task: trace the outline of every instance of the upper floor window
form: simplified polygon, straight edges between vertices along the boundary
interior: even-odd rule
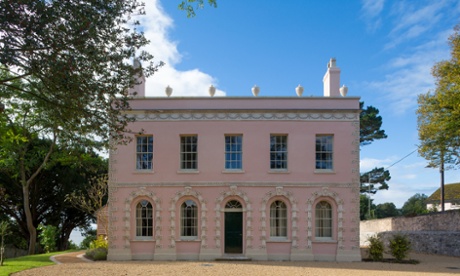
[[[287,135],[271,135],[270,138],[270,169],[279,169],[286,170],[287,168]]]
[[[137,204],[136,209],[136,236],[141,237],[152,237],[153,235],[153,210],[152,206],[150,202],[146,200],[142,200]]]
[[[286,204],[282,201],[277,200],[273,202],[270,206],[270,236],[273,237],[287,237],[287,209]]]
[[[229,170],[236,169],[242,170],[242,135],[227,135],[229,136],[225,136],[225,169]]]
[[[333,168],[333,135],[317,135],[316,138],[316,169],[325,169],[332,170]]]
[[[196,135],[191,135],[187,136],[181,136],[181,149],[180,147],[181,155],[181,169],[188,170],[196,170],[197,168],[197,139],[198,139]]]
[[[136,150],[136,169],[139,170],[152,170],[153,168],[153,136],[137,136],[136,139],[137,143]]]
[[[186,200],[181,206],[181,237],[196,237],[198,234],[198,209],[196,203],[192,200]]]
[[[316,205],[315,210],[315,237],[320,238],[332,238],[332,208],[330,204],[326,201],[321,201]]]

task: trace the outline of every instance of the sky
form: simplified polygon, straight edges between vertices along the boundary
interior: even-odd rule
[[[265,0],[217,0],[218,8],[207,6],[198,10],[196,18],[187,18],[186,13],[177,9],[180,0],[146,0],[146,15],[139,18],[142,30],[151,42],[145,49],[155,56],[155,62],[163,61],[165,65],[146,81],[146,96],[164,96],[166,85],[174,89],[171,97],[184,96],[208,96],[208,89],[211,84],[217,88],[216,96],[252,96],[251,89],[255,84],[260,87],[260,96],[295,96],[295,87],[300,84],[305,88],[304,96],[323,96],[322,80],[330,58],[335,57],[341,72],[341,83],[349,87],[348,96],[358,96],[366,105],[378,108],[383,119],[382,127],[389,137],[361,147],[361,172],[366,172],[375,167],[389,168],[391,176],[388,189],[371,196],[375,204],[393,202],[398,209],[412,196],[418,193],[429,195],[441,186],[439,170],[426,168],[428,162],[417,155],[418,140],[416,111],[418,95],[434,89],[435,81],[431,75],[431,68],[437,62],[450,58],[448,39],[455,25],[460,23],[460,0],[415,1],[393,0],[338,0],[316,1],[294,0],[285,1]],[[456,170],[446,171],[445,178],[446,183],[460,182],[460,175]]]

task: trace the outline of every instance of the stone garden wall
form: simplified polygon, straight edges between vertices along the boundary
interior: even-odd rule
[[[437,254],[455,256],[460,256],[460,210],[452,210],[441,213],[434,213],[413,217],[400,217],[363,221],[360,224],[360,242],[361,246],[367,246],[366,242],[368,237],[380,232],[387,243],[392,235],[398,233],[406,235],[411,241],[413,251],[423,253]]]

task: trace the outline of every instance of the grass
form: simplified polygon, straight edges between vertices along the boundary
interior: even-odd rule
[[[51,265],[55,264],[50,259],[51,256],[56,255],[67,252],[72,252],[75,250],[67,250],[69,251],[56,252],[26,256],[16,258],[6,259],[4,261],[3,266],[0,266],[0,276],[7,276],[13,273],[33,268]]]

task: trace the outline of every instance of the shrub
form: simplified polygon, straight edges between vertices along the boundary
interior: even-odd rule
[[[100,235],[98,238],[90,243],[90,248],[91,249],[86,252],[85,256],[92,260],[96,261],[103,260],[107,260],[108,248],[108,243],[104,236]]]
[[[97,261],[103,260],[107,260],[107,258],[108,250],[105,248],[94,248],[96,249],[91,249],[86,252],[85,256],[92,260]]]
[[[396,260],[400,261],[407,257],[408,253],[409,253],[410,247],[411,244],[409,239],[405,236],[400,234],[396,234],[391,238],[389,242],[390,252],[393,257],[395,257]]]
[[[108,243],[104,236],[103,235],[99,235],[98,238],[90,243],[90,249],[92,249],[103,248],[108,249]]]
[[[374,261],[379,261],[383,259],[384,248],[384,244],[382,240],[381,235],[377,234],[368,238],[369,246],[369,257]]]

